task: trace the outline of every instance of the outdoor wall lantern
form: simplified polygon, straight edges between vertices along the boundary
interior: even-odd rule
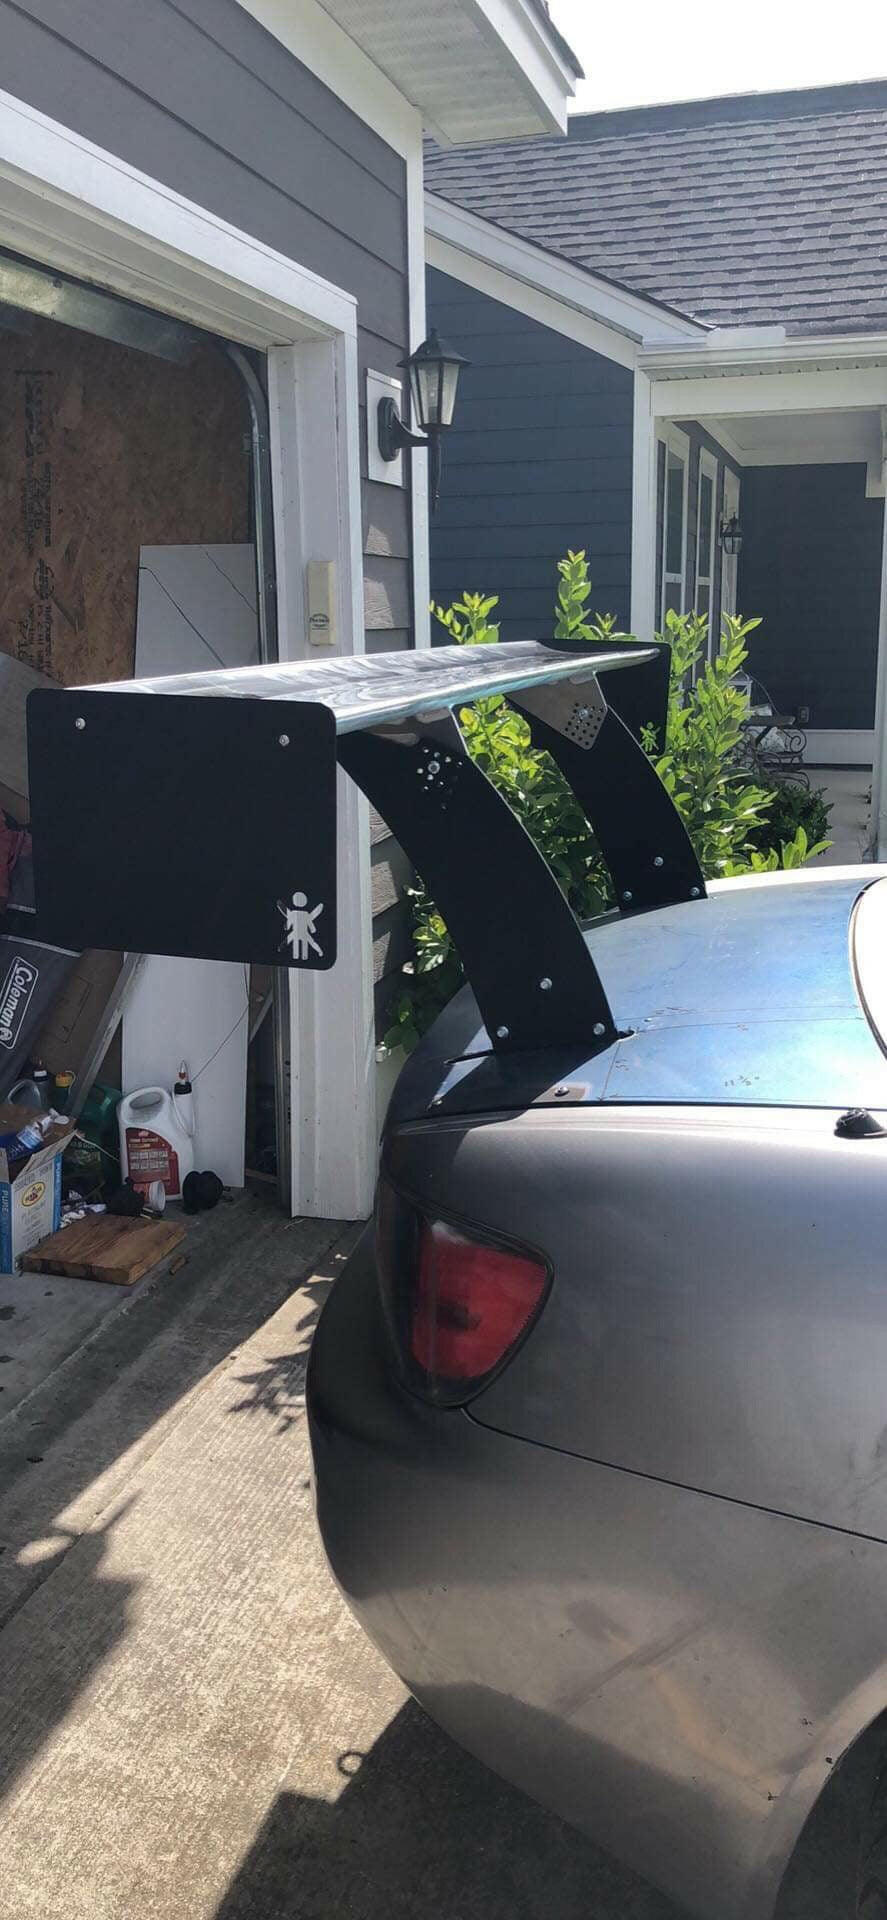
[[[392,461],[404,447],[427,447],[429,451],[429,488],[431,511],[435,511],[439,500],[441,463],[440,436],[452,423],[460,369],[470,363],[441,340],[435,328],[412,354],[397,364],[409,371],[412,417],[422,432],[413,434],[400,418],[396,402],[390,398],[380,400],[377,416],[378,449],[384,461]]]
[[[722,518],[719,537],[723,553],[733,556],[738,556],[742,548],[743,535],[738,516],[734,513],[728,518]]]

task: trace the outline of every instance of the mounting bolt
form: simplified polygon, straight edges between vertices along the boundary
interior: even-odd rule
[[[439,1095],[432,1098],[431,1105],[434,1107],[439,1107],[442,1103],[442,1096]]]
[[[700,896],[700,891],[698,887],[695,886],[690,889],[690,898],[695,899]]]
[[[569,1094],[570,1090],[569,1086],[565,1084],[559,1084],[554,1088],[555,1097],[560,1098],[566,1097]]]
[[[629,905],[633,899],[633,895],[631,891],[627,890],[622,893],[622,902]]]
[[[539,984],[540,989],[544,992],[551,990],[553,984],[552,980],[549,976],[545,976],[540,979]]]
[[[662,856],[656,855],[653,861],[654,868],[661,869],[664,864],[664,860]]]
[[[577,713],[577,718],[582,721],[586,721],[590,719],[591,715],[590,710],[587,706],[578,708]]]
[[[510,1034],[510,1030],[507,1025],[500,1025],[496,1030],[496,1037],[503,1039],[508,1038]]]
[[[440,770],[440,764],[437,759],[433,759],[428,762],[428,771],[430,775],[436,775]]]
[[[75,720],[75,726],[76,730],[81,731],[85,729],[86,723],[85,718],[78,716]]]
[[[595,1037],[603,1037],[606,1032],[605,1024],[599,1021],[594,1024],[593,1031]]]
[[[290,736],[284,732],[278,738],[279,745],[284,748],[290,744]]]

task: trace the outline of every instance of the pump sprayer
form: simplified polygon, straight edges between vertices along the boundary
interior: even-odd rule
[[[121,1161],[124,1180],[128,1175],[135,1188],[146,1195],[154,1182],[161,1182],[168,1200],[181,1199],[184,1182],[194,1163],[194,1127],[193,1093],[186,1062],[182,1060],[172,1095],[164,1088],[148,1087],[123,1096],[118,1109]]]

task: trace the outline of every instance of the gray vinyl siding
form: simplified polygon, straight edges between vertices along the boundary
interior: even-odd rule
[[[4,89],[356,296],[358,303],[360,378],[367,367],[391,373],[408,347],[406,180],[404,160],[232,0],[143,0],[123,7],[115,0],[0,0]],[[366,418],[361,419],[367,647],[406,647],[412,640],[410,501],[408,491],[366,481]],[[385,964],[391,940],[376,945],[379,964]]]
[[[864,465],[826,465],[744,468],[740,506],[743,536],[739,575],[739,605],[745,616],[760,615],[763,624],[749,639],[749,662],[783,711],[808,706],[812,729],[871,729],[874,715],[884,501],[866,498]]]
[[[614,613],[620,626],[627,626],[630,606],[633,377],[630,371],[434,269],[427,276],[428,321],[472,363],[461,376],[455,421],[444,442],[441,504],[431,523],[431,569],[433,598],[446,604],[466,589],[498,594],[502,636],[507,641],[551,632],[559,560],[569,548],[588,551],[595,611]]]

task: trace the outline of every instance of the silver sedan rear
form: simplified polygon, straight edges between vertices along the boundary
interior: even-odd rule
[[[406,1070],[385,1142],[377,1222],[334,1290],[314,1342],[309,1389],[320,1523],[333,1570],[366,1630],[436,1720],[493,1768],[596,1837],[707,1920],[766,1920],[800,1832],[840,1756],[887,1704],[887,1292],[887,1136],[875,1131],[887,1106],[887,1066],[861,967],[860,919],[879,912],[871,868],[714,890],[702,921],[688,905],[597,926],[588,939],[619,1019],[634,1030],[608,1061],[510,1064],[494,1095],[468,994]],[[869,1121],[845,1121],[848,1108],[871,1109]]]

